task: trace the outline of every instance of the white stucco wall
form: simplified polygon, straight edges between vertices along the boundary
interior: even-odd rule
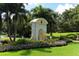
[[[46,34],[47,30],[47,23],[46,25],[43,21],[42,25],[39,21],[39,23],[37,22],[32,22],[31,26],[32,28],[32,34],[31,35],[33,40],[39,40],[38,35],[39,37],[39,30],[42,29]]]
[[[40,28],[41,29],[45,32],[47,32],[46,28],[47,30],[47,26],[44,24],[41,25],[37,23],[32,23],[32,39],[37,40],[38,40],[39,32]]]

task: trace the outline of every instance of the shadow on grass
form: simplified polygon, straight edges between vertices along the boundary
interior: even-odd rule
[[[19,54],[22,56],[27,56],[28,54],[28,57],[31,53],[31,49],[27,49],[29,50],[24,50]]]
[[[51,53],[50,48],[38,48],[34,49],[34,50],[42,52]]]
[[[21,56],[29,56],[32,52],[33,51],[38,51],[46,53],[51,53],[50,49],[44,48],[34,48],[32,49],[22,50],[20,53]]]
[[[1,53],[8,53],[12,55],[10,56],[19,56],[17,55],[21,56],[26,56],[31,54],[31,49],[27,49],[27,51],[25,48],[24,50],[20,50],[10,51],[6,51],[0,52]],[[14,55],[15,53],[16,55]]]
[[[52,52],[48,49],[44,48],[33,48],[35,49],[30,49],[24,50],[19,54],[22,56],[29,56],[32,52],[33,51],[38,51],[47,53],[51,53]]]

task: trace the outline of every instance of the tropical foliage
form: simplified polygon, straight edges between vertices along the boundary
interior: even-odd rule
[[[10,40],[11,42],[12,40],[12,42],[16,40],[16,37],[30,37],[31,32],[31,28],[29,23],[32,19],[39,18],[41,17],[46,19],[48,22],[47,28],[47,32],[51,34],[49,35],[52,36],[52,32],[78,32],[79,30],[79,5],[78,5],[74,8],[70,8],[69,10],[65,10],[62,14],[60,14],[56,12],[55,11],[48,8],[42,7],[41,5],[37,6],[30,11],[26,9],[25,10],[25,5],[22,3],[3,3],[1,4],[0,5],[0,33],[6,33],[8,36]],[[26,5],[28,5],[27,3]]]

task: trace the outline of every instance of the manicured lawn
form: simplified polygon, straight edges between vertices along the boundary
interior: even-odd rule
[[[64,33],[52,33],[53,37],[57,37],[64,36],[71,34],[79,34],[79,32],[68,32]],[[9,36],[8,38],[7,35],[0,35],[1,36],[3,37],[1,38],[0,39],[5,40],[9,40]],[[19,39],[21,38],[16,38],[16,40]],[[47,34],[48,36],[50,35],[48,34]],[[29,39],[27,38],[26,38],[24,39]]]
[[[53,33],[53,36],[57,37],[64,36],[71,34],[79,34],[79,32],[69,32],[65,33]]]
[[[79,56],[79,44],[76,44],[72,43],[66,46],[57,47],[47,48],[39,48],[35,49],[23,50],[16,51],[4,52],[0,52],[0,55],[3,56],[28,56],[26,55],[31,56]]]
[[[51,34],[55,37],[65,36],[71,34],[79,34],[79,32],[68,32],[64,33],[53,33]],[[49,34],[48,33],[48,35],[49,35]]]
[[[79,57],[79,43],[76,44],[72,43],[66,46],[58,47],[44,48],[31,49],[25,50],[14,51],[4,52],[0,52],[0,56],[28,56],[26,55],[31,56],[77,56],[78,55]],[[57,37],[69,35],[67,34],[79,34],[79,32],[69,32],[67,33],[53,33],[53,36]],[[0,39],[9,39],[6,37],[2,38]],[[19,39],[18,37],[17,39]],[[49,34],[48,33],[48,35],[49,35]]]

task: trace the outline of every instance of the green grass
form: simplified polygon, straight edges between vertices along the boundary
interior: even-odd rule
[[[79,34],[79,32],[68,32],[64,33],[52,33],[53,37],[57,37],[64,36],[71,34]],[[1,36],[3,36],[3,38],[0,38],[0,39],[5,40],[9,40],[9,36],[8,38],[7,35],[3,34],[5,35],[0,35]],[[19,39],[21,38],[16,38],[16,40]],[[48,34],[47,34],[48,36],[50,35]],[[28,39],[27,37],[26,39]]]
[[[68,32],[64,33],[53,33],[51,34],[55,37],[65,36],[71,34],[79,34],[79,32]],[[49,34],[48,35],[49,37]]]
[[[25,50],[14,51],[4,52],[0,52],[0,56],[79,56],[79,43],[76,44],[72,43],[66,46],[58,47],[44,48],[31,49]],[[67,33],[53,33],[53,36],[57,37],[69,35],[67,34],[79,34],[79,32],[69,32]],[[4,39],[9,39],[7,37],[3,37],[5,38],[1,38]],[[48,35],[49,35],[49,34],[48,33]],[[18,38],[17,37],[17,39],[18,39]]]
[[[72,43],[66,46],[57,47],[47,48],[42,48],[32,49],[24,50],[14,51],[4,52],[0,52],[0,56],[79,56],[79,44],[76,44]]]

